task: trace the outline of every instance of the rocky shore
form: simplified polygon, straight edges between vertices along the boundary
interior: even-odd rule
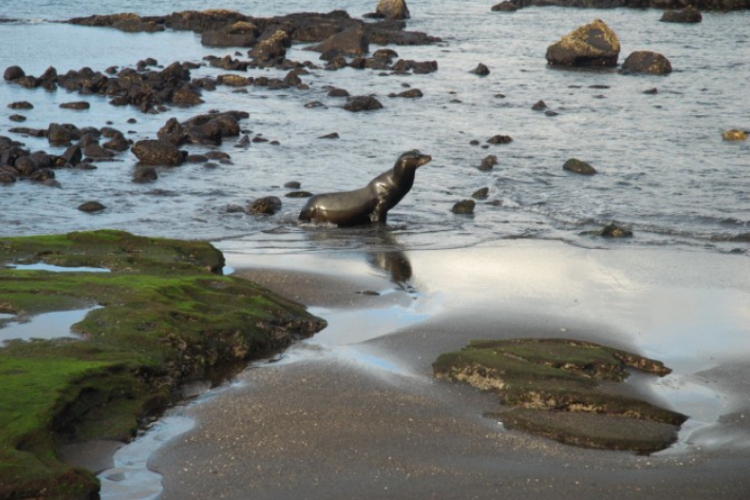
[[[92,440],[129,441],[143,424],[180,399],[182,386],[194,380],[220,381],[242,369],[249,360],[273,353],[323,328],[325,322],[307,313],[303,307],[244,280],[222,275],[223,254],[207,243],[137,237],[123,232],[104,230],[63,235],[0,239],[0,327],[45,312],[99,306],[71,328],[80,338],[5,342],[0,348],[0,369],[5,387],[0,402],[0,498],[31,498],[72,499],[98,498],[99,484],[92,472],[60,462],[58,452],[63,445]],[[54,267],[37,270],[37,262]],[[91,268],[109,272],[90,272]]]

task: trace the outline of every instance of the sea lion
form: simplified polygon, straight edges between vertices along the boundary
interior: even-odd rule
[[[299,220],[305,222],[313,221],[318,222],[327,222],[342,226],[349,226],[370,223],[385,223],[388,211],[396,205],[412,188],[417,168],[430,162],[433,157],[421,153],[417,150],[412,150],[400,155],[393,168],[381,174],[371,181],[366,187],[351,191],[320,194],[310,198],[299,214]]]

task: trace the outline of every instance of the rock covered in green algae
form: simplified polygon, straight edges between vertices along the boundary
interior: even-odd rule
[[[181,384],[192,379],[214,379],[242,367],[246,361],[288,345],[294,338],[309,336],[323,327],[325,322],[308,314],[301,305],[286,300],[246,280],[220,275],[225,262],[222,253],[208,243],[138,237],[122,231],[93,231],[50,236],[0,238],[0,313],[24,315],[102,305],[73,327],[86,340],[13,341],[0,348],[0,384],[0,498],[97,499],[99,483],[90,472],[62,464],[54,451],[59,444],[91,439],[131,439],[143,418],[157,413],[176,397]],[[108,268],[110,273],[74,272],[61,273],[6,267],[40,262],[65,267]]]
[[[662,363],[627,352],[587,342],[553,339],[517,339],[496,341],[473,341],[463,350],[441,355],[433,365],[435,377],[468,383],[478,389],[497,393],[504,407],[502,411],[488,415],[500,419],[507,428],[522,430],[569,444],[585,447],[635,451],[648,454],[665,448],[675,441],[679,427],[686,419],[684,415],[660,408],[638,399],[616,393],[607,382],[622,382],[628,375],[627,369],[632,368],[661,376],[671,372]]]

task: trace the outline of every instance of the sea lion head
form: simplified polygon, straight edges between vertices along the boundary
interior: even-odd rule
[[[414,170],[419,167],[428,163],[432,160],[432,156],[423,154],[417,150],[412,150],[404,153],[397,159],[395,166],[396,169],[401,171],[410,170]]]

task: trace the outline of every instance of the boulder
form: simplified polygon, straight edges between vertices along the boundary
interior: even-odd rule
[[[488,171],[492,169],[498,163],[498,159],[496,155],[489,155],[481,161],[481,165],[477,168],[482,171]]]
[[[132,181],[136,183],[146,183],[155,181],[158,177],[156,170],[152,167],[140,167],[135,170],[133,176]]]
[[[661,22],[676,23],[698,23],[702,22],[702,15],[700,11],[691,5],[688,5],[685,9],[677,11],[665,11],[660,19]]]
[[[455,214],[464,215],[468,215],[473,214],[475,206],[475,201],[470,199],[466,199],[458,202],[454,204],[450,211]]]
[[[263,62],[268,62],[277,59],[283,59],[286,54],[286,48],[291,47],[291,39],[286,31],[279,29],[267,36],[264,35],[260,41],[255,45],[253,49],[249,51],[249,56],[258,61]]]
[[[174,144],[164,140],[142,140],[137,142],[132,146],[131,150],[142,165],[155,165],[178,166],[184,161],[186,154],[178,149]]]
[[[104,205],[97,201],[90,201],[83,203],[76,208],[79,210],[88,213],[94,213],[102,211],[106,208]]]
[[[472,198],[476,199],[481,200],[487,199],[489,194],[489,189],[488,187],[484,187],[479,189],[472,194]]]
[[[586,162],[574,158],[570,158],[572,159],[567,160],[563,166],[564,170],[583,175],[593,175],[598,172],[591,165]]]
[[[510,1],[505,1],[501,3],[492,6],[491,11],[500,12],[514,12],[520,8],[515,4]]]
[[[383,17],[389,19],[401,20],[410,18],[410,13],[405,0],[381,0],[377,3],[375,14],[379,17]]]
[[[357,96],[352,98],[344,105],[344,109],[353,112],[369,111],[378,110],[383,108],[382,104],[376,99],[370,96]]]
[[[360,26],[355,26],[332,36],[321,43],[309,48],[311,50],[323,53],[329,53],[333,50],[339,54],[353,56],[361,56],[369,52],[369,38],[364,28]]]
[[[625,74],[640,74],[663,75],[668,75],[672,70],[671,64],[667,58],[661,54],[649,51],[635,51],[628,56],[621,67],[620,73]]]
[[[81,110],[86,110],[90,108],[90,104],[85,101],[77,101],[75,102],[62,103],[58,106],[62,109]]]
[[[26,76],[24,71],[21,67],[17,66],[11,66],[5,69],[4,76],[5,81],[15,81],[21,78]]]
[[[280,198],[273,196],[270,196],[262,198],[256,200],[247,207],[246,211],[248,214],[259,215],[272,215],[276,213],[281,209],[282,205]]]
[[[546,53],[546,58],[549,65],[573,67],[616,67],[621,47],[617,35],[603,21],[596,19],[591,23],[579,27],[554,44],[549,46]]]
[[[473,70],[470,72],[479,76],[486,76],[490,74],[490,71],[488,67],[482,63],[479,63],[477,67]]]
[[[487,143],[495,145],[500,144],[508,144],[512,142],[512,138],[510,136],[506,135],[495,135],[487,140]]]

